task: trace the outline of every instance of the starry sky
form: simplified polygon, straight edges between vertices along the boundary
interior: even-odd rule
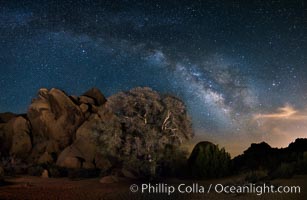
[[[191,116],[196,135],[192,142],[208,140],[223,146],[233,155],[240,153],[253,142],[267,141],[273,147],[283,147],[298,137],[307,137],[307,2],[300,0],[252,0],[248,1],[232,0],[144,1],[146,0],[59,1],[10,0],[0,2],[0,112],[25,113],[32,98],[36,96],[38,89],[42,87],[50,88],[57,87],[71,94],[79,95],[93,86],[98,87],[107,96],[139,86],[147,86],[163,93],[174,94],[184,100]]]

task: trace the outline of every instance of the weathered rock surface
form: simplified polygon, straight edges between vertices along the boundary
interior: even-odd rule
[[[95,100],[97,106],[101,106],[102,105],[107,101],[103,94],[101,92],[98,88],[93,88],[89,90],[82,95],[89,97],[90,97]]]
[[[79,102],[85,104],[90,104],[95,105],[95,100],[93,98],[86,96],[80,96],[79,98]]]
[[[13,120],[12,133],[12,146],[10,151],[10,155],[13,156],[15,156],[21,158],[26,158],[31,150],[32,147],[30,135],[30,127],[29,123],[25,118],[21,117],[18,117]]]
[[[46,170],[43,170],[41,177],[44,178],[49,178],[49,174],[48,170],[44,169]]]
[[[82,103],[80,106],[81,111],[84,113],[86,113],[88,111],[89,107],[87,104]]]
[[[59,167],[74,168],[81,168],[82,163],[81,163],[83,155],[77,148],[70,146],[66,148],[61,152],[57,160],[56,165],[61,166]]]
[[[13,118],[6,123],[0,124],[0,150],[3,156],[8,155],[15,157],[21,158],[23,159],[27,157],[32,148],[30,133],[30,125],[28,121],[23,117],[19,116]]]
[[[94,164],[91,162],[85,162],[82,164],[82,168],[87,169],[95,169],[96,168]]]
[[[40,164],[44,164],[53,163],[54,161],[51,155],[46,151],[43,155],[42,154],[40,158],[39,158],[37,163]]]
[[[6,123],[10,121],[11,119],[16,117],[17,115],[13,113],[7,112],[3,113],[0,113],[0,123]]]
[[[95,160],[97,153],[103,152],[108,155],[116,155],[120,144],[121,126],[118,119],[114,114],[110,112],[103,111],[98,114],[92,114],[90,118],[82,124],[76,133],[76,138],[72,145],[66,149],[72,149],[69,151],[74,153],[66,154],[65,150],[63,151],[58,159],[57,164],[61,166],[61,159],[66,156],[67,157],[71,156],[78,157],[86,163],[95,163],[97,167],[106,170],[110,168],[110,163],[107,162],[103,163],[100,159],[99,161]],[[90,167],[85,165],[84,169]],[[65,152],[65,154],[62,153]]]
[[[63,91],[54,88],[49,91],[46,89],[40,89],[38,98],[34,99],[28,110],[27,114],[32,127],[32,132],[34,140],[34,143],[39,143],[43,140],[52,140],[57,142],[61,150],[70,144],[73,139],[74,134],[76,130],[81,124],[83,122],[84,118],[83,114],[81,110]]]

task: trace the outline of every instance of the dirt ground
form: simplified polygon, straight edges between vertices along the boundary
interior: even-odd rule
[[[121,199],[126,200],[133,199],[174,199],[178,200],[185,199],[240,199],[246,199],[250,200],[257,199],[263,199],[286,200],[290,199],[297,200],[301,199],[307,200],[307,176],[298,176],[291,179],[275,180],[270,183],[274,185],[289,185],[287,186],[298,185],[301,187],[301,194],[265,194],[258,196],[255,194],[218,194],[213,192],[202,194],[183,194],[175,193],[170,195],[164,194],[132,193],[129,188],[131,184],[136,184],[140,186],[143,183],[134,181],[120,181],[122,182],[104,184],[100,183],[98,179],[72,180],[65,178],[42,178],[36,177],[24,176],[22,177],[15,177],[7,178],[6,180],[8,184],[0,187],[0,199],[3,200],[9,199],[14,200],[90,200],[96,200]],[[194,183],[198,183],[201,185],[207,185],[220,183],[225,184],[234,184],[237,180],[234,178],[225,179],[202,181],[191,181],[169,180],[161,181],[170,185],[177,185],[183,182],[188,185]]]

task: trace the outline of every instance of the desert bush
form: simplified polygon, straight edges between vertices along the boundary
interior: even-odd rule
[[[230,170],[231,164],[230,154],[226,152],[224,148],[219,149],[219,147],[209,142],[201,142],[196,145],[191,154],[188,161],[188,166],[192,177],[201,179],[204,178],[217,178],[226,176],[230,174]]]
[[[193,136],[193,133],[190,119],[186,112],[186,108],[183,102],[177,98],[172,96],[161,96],[156,92],[148,88],[136,88],[126,92],[122,92],[112,96],[108,100],[106,107],[115,113],[121,125],[122,134],[121,135],[121,141],[117,141],[115,145],[120,142],[118,157],[122,162],[125,169],[136,171],[140,176],[161,176],[167,174],[161,169],[172,168],[176,166],[171,167],[167,165],[177,165],[178,156],[185,160],[185,155],[175,152],[180,149],[178,147]],[[176,159],[167,160],[165,153],[169,147]],[[168,162],[163,164],[161,160]],[[159,167],[162,163],[163,167]]]

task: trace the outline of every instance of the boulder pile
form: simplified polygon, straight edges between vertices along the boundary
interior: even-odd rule
[[[182,101],[175,97],[167,95],[161,95],[149,88],[136,88],[126,92],[121,92],[106,99],[99,89],[93,88],[79,96],[69,96],[63,91],[54,88],[50,89],[42,88],[38,92],[37,98],[33,99],[26,114],[17,115],[10,113],[0,114],[0,166],[11,173],[25,173],[26,169],[32,166],[40,166],[44,173],[52,176],[49,166],[67,169],[99,169],[101,174],[108,175],[120,174],[124,176],[139,177],[156,174],[159,164],[163,158],[166,149],[175,149],[193,136],[190,120],[186,112],[186,108]]]

